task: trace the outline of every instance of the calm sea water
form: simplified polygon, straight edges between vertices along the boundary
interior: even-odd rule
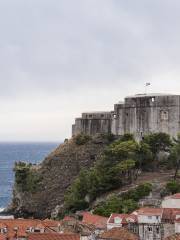
[[[12,190],[14,179],[14,175],[13,171],[14,163],[17,161],[24,161],[33,163],[37,163],[41,162],[44,158],[48,154],[54,149],[58,146],[58,143],[0,143],[0,209],[6,207],[10,202],[12,195]]]

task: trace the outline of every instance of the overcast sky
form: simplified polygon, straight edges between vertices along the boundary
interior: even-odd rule
[[[113,110],[113,104],[121,100],[127,95],[144,92],[144,82],[152,82],[148,92],[157,92],[180,93],[180,0],[174,0],[0,0],[0,141],[60,141],[71,135],[71,125],[76,117],[80,116],[81,112],[95,110]]]

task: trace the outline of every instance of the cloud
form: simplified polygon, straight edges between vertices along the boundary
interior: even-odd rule
[[[70,126],[75,116],[86,110],[112,109],[114,103],[121,99],[126,95],[144,91],[144,83],[151,81],[152,85],[149,91],[158,92],[173,92],[177,93],[180,86],[179,76],[180,76],[179,64],[180,46],[179,48],[180,32],[178,24],[180,20],[179,10],[180,4],[178,0],[161,0],[157,1],[131,0],[124,1],[120,0],[61,0],[33,0],[29,1],[19,0],[1,0],[0,5],[0,27],[1,31],[0,46],[0,104],[3,120],[0,124],[0,132],[1,140],[11,139],[16,140],[57,140],[70,135]],[[44,118],[45,125],[41,124]]]

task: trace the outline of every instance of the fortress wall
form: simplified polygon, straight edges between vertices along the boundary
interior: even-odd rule
[[[76,135],[82,133],[89,135],[94,135],[100,133],[111,133],[111,113],[109,112],[92,113],[94,112],[90,113],[84,113],[82,114],[82,118],[77,118],[75,121],[75,125],[73,128],[73,135]]]
[[[158,132],[164,132],[169,134],[175,138],[180,131],[180,95],[160,95],[157,94],[153,95],[137,95],[130,97],[125,98],[125,103],[119,103],[114,105],[114,112],[101,112],[83,113],[81,118],[76,119],[75,125],[73,127],[73,134],[83,133],[91,135],[95,135],[97,133],[112,133],[116,135],[122,135],[126,133],[132,133],[139,141],[146,134]]]
[[[180,96],[147,96],[147,97],[125,98],[125,114],[124,118],[125,120],[124,129],[124,133],[133,133],[137,139],[141,139],[143,135],[153,132],[164,132],[169,134],[175,137],[180,130],[179,125],[180,116],[179,118],[180,106]]]

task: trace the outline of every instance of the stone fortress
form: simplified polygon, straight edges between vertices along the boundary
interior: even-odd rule
[[[133,96],[129,96],[125,98],[124,102],[120,102],[114,105],[114,110],[109,112],[90,112],[82,113],[82,118],[75,118],[75,123],[72,127],[72,136],[82,133],[89,135],[94,135],[100,133],[111,133],[118,136],[122,135],[126,133],[133,133],[137,140],[141,140],[143,136],[149,133],[162,132],[166,133],[175,138],[180,131],[180,95],[164,94],[138,94]]]

